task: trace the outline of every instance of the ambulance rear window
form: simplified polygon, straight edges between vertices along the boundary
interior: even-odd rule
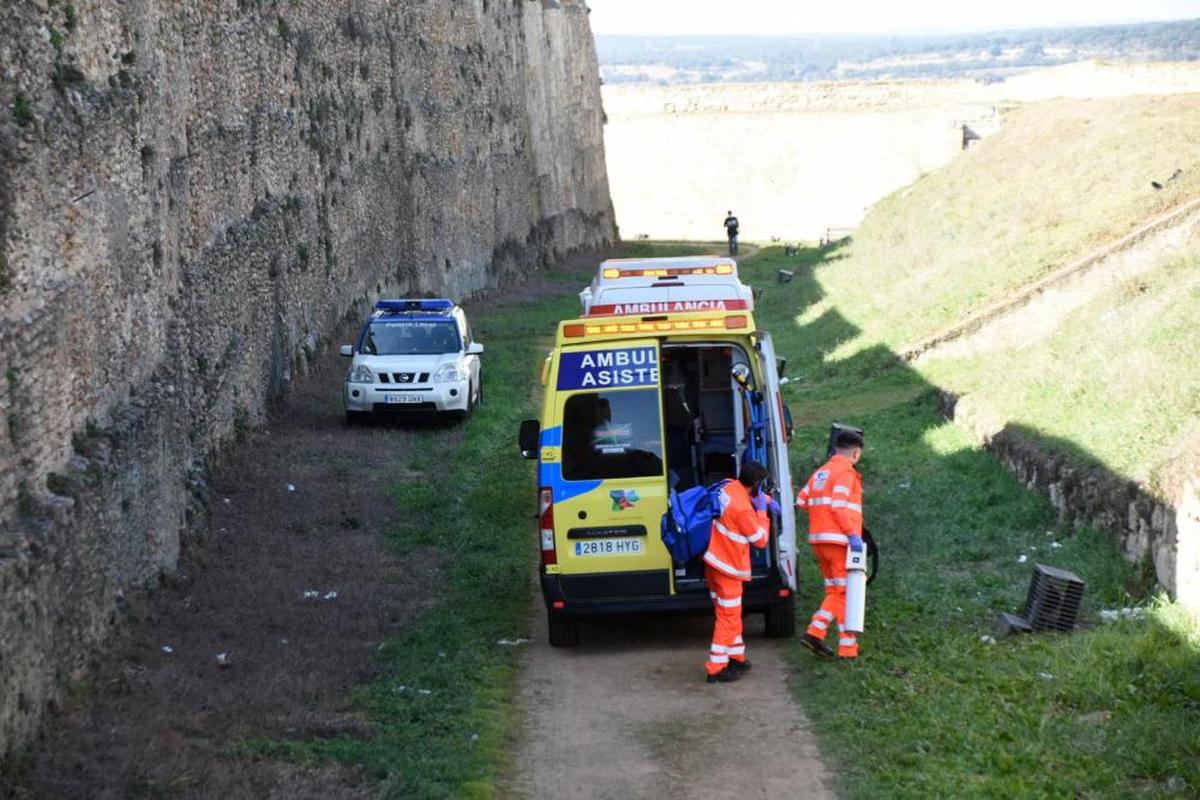
[[[660,406],[656,388],[576,394],[566,401],[563,418],[563,476],[569,480],[586,480],[649,477],[663,475],[663,455],[660,427]]]

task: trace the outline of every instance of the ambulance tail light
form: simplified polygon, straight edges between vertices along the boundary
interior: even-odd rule
[[[748,324],[747,317],[744,315],[730,315],[725,317],[725,327],[728,329],[742,329],[746,328]]]
[[[557,563],[554,534],[553,501],[553,494],[550,488],[543,487],[539,491],[539,530],[541,561],[543,565],[552,565]]]

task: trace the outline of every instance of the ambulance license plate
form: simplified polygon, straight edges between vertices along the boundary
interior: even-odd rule
[[[639,538],[611,538],[609,539],[596,539],[579,541],[575,541],[575,556],[609,556],[638,555],[643,552],[643,540]]]
[[[420,395],[410,394],[389,394],[386,396],[388,404],[421,403],[423,398]]]

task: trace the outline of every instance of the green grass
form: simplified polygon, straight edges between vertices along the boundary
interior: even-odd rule
[[[623,242],[621,258],[638,258],[684,256],[701,255],[726,255],[728,245],[725,241],[701,242],[672,242],[650,241]]]
[[[988,411],[1033,432],[1056,449],[1070,452],[1077,462],[1099,464],[1121,476],[1148,485],[1169,498],[1181,456],[1192,462],[1200,449],[1200,348],[1182,344],[1196,339],[1196,320],[1200,312],[1200,244],[1192,244],[1176,257],[1133,282],[1104,288],[1095,299],[1068,316],[1048,338],[1021,347],[995,350],[983,357],[931,360],[920,368],[940,385],[983,405]]]
[[[755,311],[759,325],[771,331],[796,380],[784,389],[799,424],[791,453],[798,481],[818,465],[831,420],[864,425],[869,443],[863,461],[868,522],[884,551],[880,577],[872,586],[862,658],[856,663],[820,663],[798,647],[794,649],[794,689],[812,719],[844,794],[850,797],[1067,797],[1194,796],[1200,789],[1200,635],[1176,605],[1154,602],[1146,622],[1096,625],[1096,609],[1137,603],[1125,593],[1136,577],[1107,538],[1092,530],[1061,527],[1047,502],[1024,489],[999,463],[941,417],[936,389],[880,343],[845,354],[845,342],[859,338],[859,328],[842,313],[860,300],[861,290],[828,295],[819,277],[843,266],[839,250],[807,251],[793,259],[772,248],[743,265],[747,280],[766,289]],[[986,643],[999,612],[1021,610],[1033,564],[1039,560],[1074,571],[1086,580],[1085,629],[1070,636],[1041,635]],[[819,574],[810,562],[803,571],[799,613],[803,623],[819,603]],[[777,287],[772,278],[781,266],[796,270],[795,282]]]

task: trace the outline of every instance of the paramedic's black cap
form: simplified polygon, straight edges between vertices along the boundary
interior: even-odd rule
[[[741,466],[738,479],[745,487],[752,487],[760,483],[768,477],[769,473],[766,467],[754,460],[745,460]]]
[[[840,449],[855,447],[864,447],[864,440],[862,435],[856,431],[848,430],[838,432],[835,443],[836,447]]]

